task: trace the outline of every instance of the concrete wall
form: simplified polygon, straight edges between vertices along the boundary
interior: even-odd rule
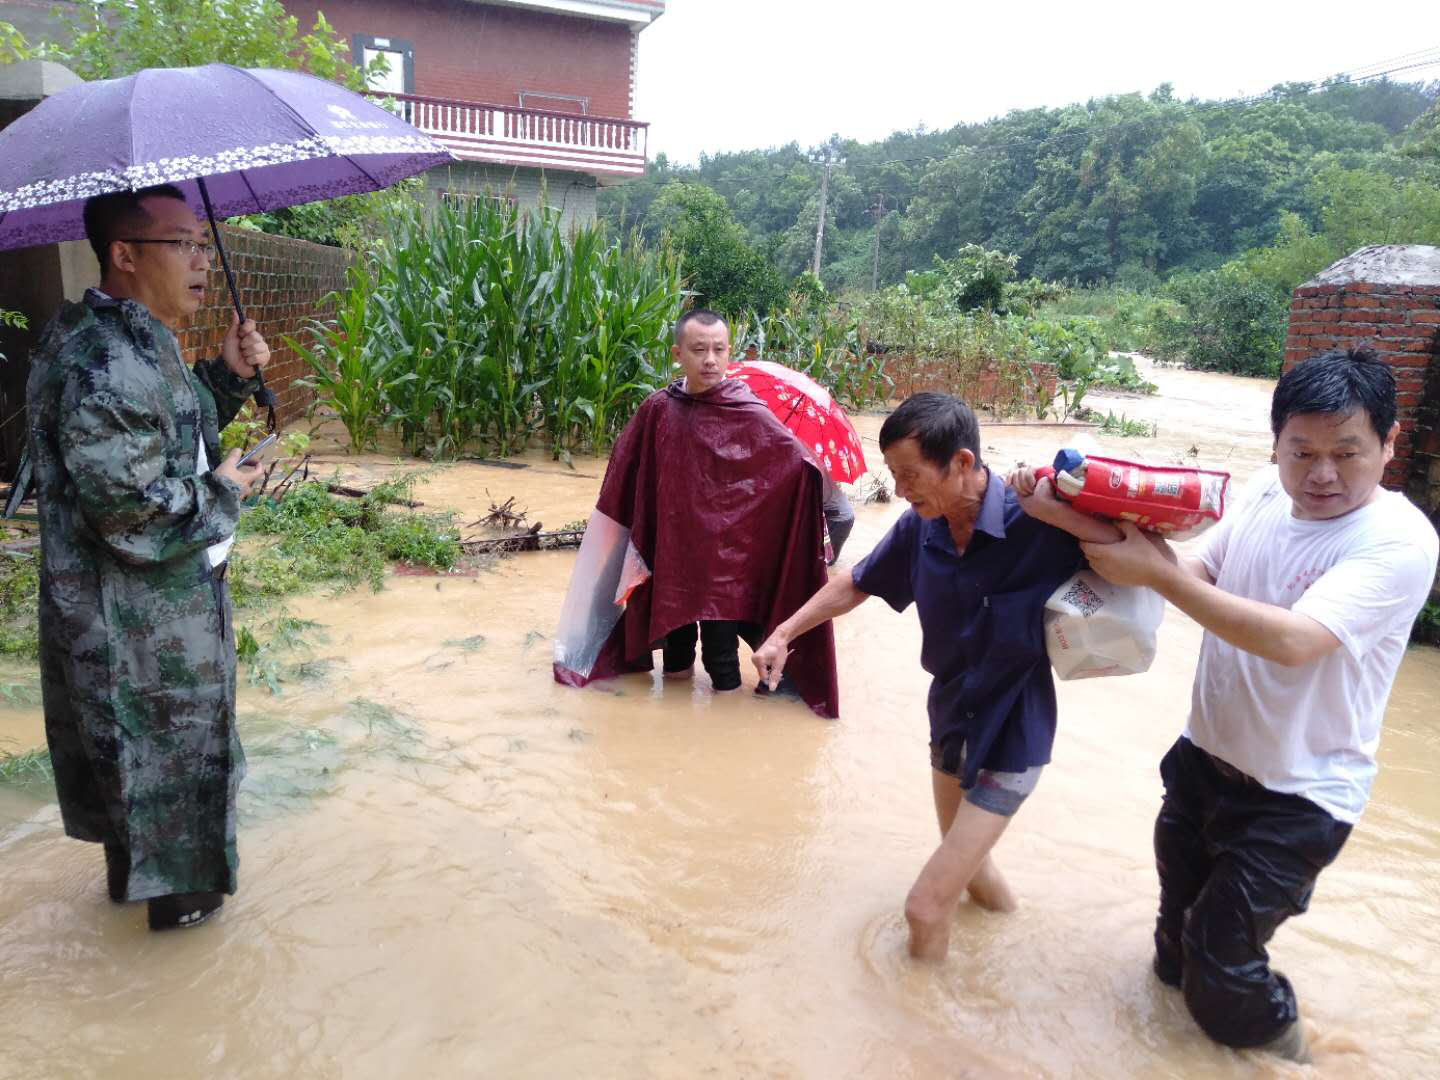
[[[471,162],[460,162],[429,172],[426,176],[427,194],[434,200],[445,192],[474,195],[490,195],[512,199],[523,208],[532,208],[539,205],[543,193],[546,204],[561,209],[566,225],[592,224],[596,218],[596,178],[589,174],[494,165]]]

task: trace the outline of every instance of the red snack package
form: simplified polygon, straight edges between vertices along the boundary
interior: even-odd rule
[[[1070,501],[1078,510],[1111,519],[1132,521],[1139,528],[1175,539],[1187,539],[1200,534],[1223,516],[1230,477],[1228,473],[1182,467],[1157,466],[1094,456],[1082,456],[1070,449],[1059,452],[1054,466],[1037,470],[1037,476],[1052,476],[1057,495]]]

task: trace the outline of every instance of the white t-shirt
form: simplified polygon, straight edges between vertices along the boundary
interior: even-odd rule
[[[1384,489],[1373,502],[1339,518],[1320,521],[1296,519],[1275,467],[1264,470],[1247,486],[1239,504],[1205,537],[1198,555],[1218,587],[1230,593],[1305,614],[1332,631],[1342,647],[1311,664],[1290,668],[1238,649],[1208,631],[1204,636],[1194,683],[1187,735],[1196,745],[1260,781],[1267,789],[1309,798],[1342,822],[1354,823],[1363,811],[1376,770],[1375,758],[1385,706],[1414,621],[1434,583],[1440,539],[1424,515],[1402,495]]]
[[[207,548],[207,554],[212,567],[217,567],[225,561],[234,543],[233,535]],[[203,439],[197,437],[197,473],[202,475],[211,471]]]

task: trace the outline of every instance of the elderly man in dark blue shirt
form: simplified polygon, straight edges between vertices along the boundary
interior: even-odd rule
[[[1084,563],[1076,538],[1100,542],[1119,540],[1119,530],[1056,501],[1046,486],[1023,498],[981,463],[978,424],[972,411],[957,397],[926,392],[907,399],[882,425],[879,444],[900,496],[911,505],[873,551],[849,573],[838,573],[753,654],[761,679],[773,688],[778,683],[790,642],[813,627],[849,611],[875,594],[899,611],[916,603],[923,633],[921,665],[933,678],[928,697],[933,792],[942,838],[905,902],[912,956],[936,961],[946,956],[950,916],[963,893],[990,910],[1012,911],[1016,901],[989,854],[1050,758],[1056,722],[1055,691],[1042,633],[1042,612],[1048,596]]]

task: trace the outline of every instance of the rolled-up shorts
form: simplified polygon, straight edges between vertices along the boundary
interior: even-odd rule
[[[963,800],[991,813],[1006,817],[1013,816],[1020,806],[1035,788],[1044,766],[1038,765],[1019,772],[1010,772],[982,769],[978,772],[975,785],[964,789]],[[964,767],[963,753],[956,763],[947,762],[940,746],[931,743],[931,764],[934,769],[963,783]]]

